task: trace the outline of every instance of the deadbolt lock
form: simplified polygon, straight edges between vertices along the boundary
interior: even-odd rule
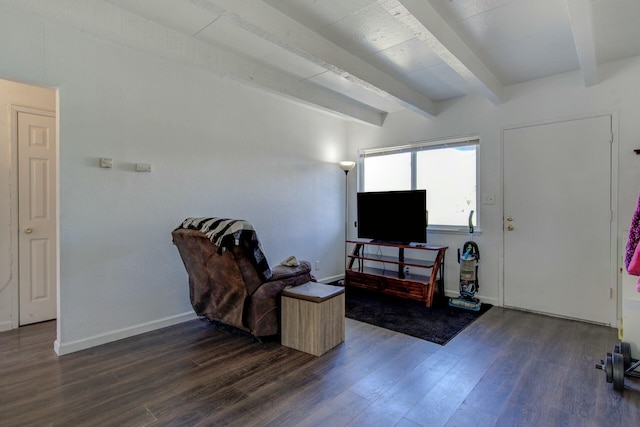
[[[510,231],[514,230],[514,226],[511,224],[510,224],[507,226],[507,230]]]

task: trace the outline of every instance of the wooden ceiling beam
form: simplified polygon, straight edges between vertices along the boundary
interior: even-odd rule
[[[567,7],[577,54],[585,85],[587,87],[595,85],[599,82],[597,70],[597,65],[594,40],[593,23],[591,4],[590,0],[566,0]]]
[[[496,77],[449,25],[427,0],[378,0],[378,4],[383,7],[394,17],[413,32],[417,38],[425,44],[448,65],[457,73],[468,82],[480,93],[487,97],[495,104],[503,103],[503,86]]]

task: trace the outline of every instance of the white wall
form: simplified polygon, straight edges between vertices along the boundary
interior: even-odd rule
[[[210,72],[159,59],[97,39],[76,29],[22,13],[4,5],[0,7],[0,78],[26,81],[59,88],[60,220],[60,287],[59,350],[64,353],[169,324],[192,316],[185,270],[170,237],[170,231],[189,215],[236,217],[251,221],[256,227],[270,263],[276,264],[290,254],[312,261],[320,261],[321,269],[313,273],[320,278],[340,275],[343,265],[344,174],[334,164],[346,154],[347,122],[219,77]],[[133,165],[138,162],[151,163],[152,173],[134,173]],[[113,157],[113,169],[102,169],[97,166],[99,157]],[[6,251],[1,252],[2,262],[6,263]]]
[[[508,101],[497,107],[478,95],[452,102],[436,119],[426,119],[409,112],[390,114],[381,129],[344,121],[221,78],[202,69],[191,68],[98,39],[73,27],[32,16],[2,3],[0,13],[0,78],[59,88],[60,200],[60,315],[58,343],[64,353],[181,320],[191,313],[187,291],[187,277],[168,233],[186,216],[198,215],[241,217],[255,223],[272,264],[291,254],[320,263],[323,269],[314,273],[321,278],[340,274],[343,264],[343,219],[344,175],[333,162],[346,158],[356,159],[357,149],[474,133],[481,136],[480,192],[497,193],[497,205],[480,207],[482,234],[477,236],[482,252],[480,297],[500,304],[500,255],[502,240],[500,156],[501,130],[508,126],[614,111],[619,122],[614,124],[619,152],[618,211],[618,260],[623,253],[628,226],[640,189],[640,159],[631,150],[640,147],[640,58],[600,66],[601,83],[586,89],[579,73],[571,73],[507,88]],[[467,235],[429,234],[430,241],[448,244],[447,289],[456,294],[458,269],[454,254]],[[355,174],[350,174],[350,225],[355,217]],[[132,170],[135,162],[152,163],[152,173],[137,173]],[[113,157],[114,169],[99,169],[98,157]],[[5,250],[0,253],[0,265],[7,265]],[[6,162],[0,172],[6,174]]]
[[[396,145],[416,141],[470,134],[478,134],[481,140],[479,193],[497,193],[497,205],[480,205],[480,225],[483,232],[475,237],[481,249],[480,280],[480,297],[487,302],[501,303],[502,199],[501,166],[501,147],[502,129],[516,125],[559,120],[570,117],[587,116],[599,113],[613,113],[619,119],[614,128],[619,156],[619,179],[615,186],[619,202],[617,206],[619,261],[623,255],[631,216],[635,208],[640,186],[640,158],[631,151],[640,146],[640,57],[599,66],[601,81],[597,86],[586,88],[578,71],[505,88],[508,101],[498,106],[479,96],[469,96],[444,106],[445,110],[434,119],[426,119],[409,112],[390,114],[381,130],[354,124],[349,125],[349,156],[355,160],[359,149],[364,148]],[[458,293],[458,268],[455,252],[469,236],[465,234],[460,235],[429,233],[429,241],[449,245],[446,276],[446,290],[452,294]],[[355,197],[350,200],[351,213],[355,211]],[[355,229],[350,226],[349,235],[355,235]],[[566,165],[569,170],[580,165]]]

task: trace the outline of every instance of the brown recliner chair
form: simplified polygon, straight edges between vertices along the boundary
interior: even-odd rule
[[[197,230],[178,228],[172,232],[173,242],[177,247],[189,277],[190,301],[197,315],[203,316],[212,321],[219,321],[246,331],[257,337],[276,335],[280,333],[280,296],[283,289],[290,285],[295,286],[315,280],[311,274],[311,264],[302,260],[296,268],[280,265],[270,269],[266,279],[264,272],[259,272],[255,260],[250,257],[256,246],[255,242],[240,240],[223,251],[202,232]]]

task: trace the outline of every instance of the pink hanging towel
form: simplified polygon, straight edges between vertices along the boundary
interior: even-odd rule
[[[637,245],[630,261],[627,267],[627,270],[629,274],[636,276],[640,276],[640,245]]]
[[[637,247],[640,240],[640,196],[639,198],[637,207],[632,218],[629,234],[629,238],[627,244],[625,260],[625,266],[628,270],[629,265]]]
[[[629,274],[636,276],[640,276],[640,245],[638,244],[640,240],[640,196],[639,198],[637,207],[632,219],[626,251],[625,258],[625,265]],[[640,278],[639,278],[635,289],[640,293]]]
[[[627,268],[628,273],[635,276],[640,276],[640,244],[637,245],[633,255]],[[636,289],[640,293],[640,277],[637,282]]]

